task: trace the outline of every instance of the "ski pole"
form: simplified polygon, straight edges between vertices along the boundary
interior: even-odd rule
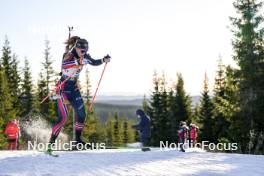
[[[70,27],[69,25],[68,28],[69,32],[68,39],[70,39],[71,35],[71,31],[73,30],[73,26]]]
[[[48,98],[61,86],[68,80],[71,78],[72,78],[72,76],[76,73],[77,73],[78,70],[74,72],[69,76],[62,82],[61,81],[61,85],[60,83],[59,85],[55,87],[56,88],[52,90],[40,103],[41,104]]]
[[[93,103],[94,103],[98,89],[99,87],[103,76],[107,65],[107,61],[104,66],[103,70],[101,74],[100,80],[99,81],[95,92],[92,99],[89,109],[90,112],[92,112]]]

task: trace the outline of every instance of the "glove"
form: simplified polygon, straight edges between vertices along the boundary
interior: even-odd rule
[[[104,55],[103,62],[109,63],[107,62],[110,62],[110,58],[112,58],[107,54],[105,57]]]

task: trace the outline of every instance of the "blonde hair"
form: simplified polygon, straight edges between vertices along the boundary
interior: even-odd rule
[[[81,38],[77,36],[73,36],[71,37],[67,40],[66,41],[64,44],[66,44],[65,51],[66,53],[70,51],[69,50],[73,48],[77,40]]]

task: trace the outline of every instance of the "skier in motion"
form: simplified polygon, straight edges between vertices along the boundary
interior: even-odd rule
[[[73,108],[75,112],[75,128],[76,140],[75,138],[77,144],[81,143],[81,144],[85,145],[85,143],[81,138],[82,131],[84,127],[85,117],[86,116],[85,111],[83,100],[81,96],[80,91],[77,85],[77,81],[80,73],[84,65],[89,64],[95,66],[100,65],[104,63],[110,62],[110,57],[111,56],[107,55],[101,59],[94,60],[87,52],[89,48],[87,40],[81,38],[77,36],[73,36],[65,42],[66,46],[66,50],[63,56],[61,71],[61,77],[59,83],[58,82],[59,87],[56,93],[60,96],[57,101],[58,109],[58,118],[52,129],[51,137],[50,138],[48,152],[52,152],[51,145],[54,143],[66,121],[68,114],[68,110],[66,105],[68,101]],[[64,84],[60,84],[63,82],[64,80]]]

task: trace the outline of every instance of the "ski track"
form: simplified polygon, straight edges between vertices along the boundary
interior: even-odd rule
[[[159,149],[154,149],[150,152],[143,152],[138,149],[114,149],[112,150],[82,151],[70,152],[54,152],[60,155],[58,158],[47,155],[42,152],[32,151],[0,151],[0,176],[52,176],[56,175],[75,176],[157,176],[197,175],[210,176],[227,175],[234,176],[238,175],[263,176],[264,174],[264,156],[256,155],[243,155],[237,154],[215,153],[192,151],[184,153],[173,150],[160,151]]]

